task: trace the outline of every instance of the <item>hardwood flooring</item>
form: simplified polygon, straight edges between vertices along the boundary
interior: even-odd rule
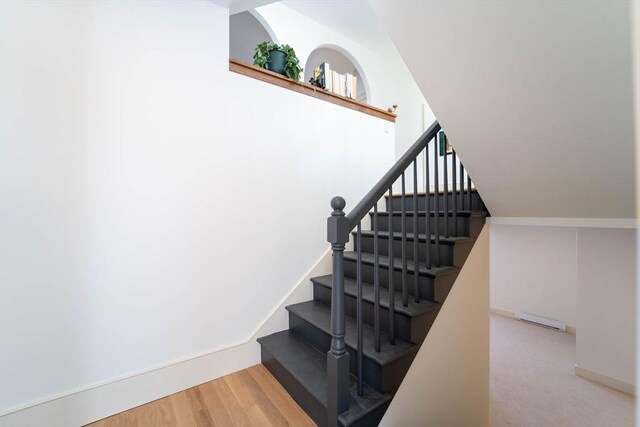
[[[245,426],[249,427],[288,426],[316,426],[313,422],[263,365],[256,365],[249,368],[160,399],[90,424],[89,427],[174,427]]]

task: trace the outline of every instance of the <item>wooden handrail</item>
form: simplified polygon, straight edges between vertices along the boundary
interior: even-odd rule
[[[231,58],[229,61],[229,70],[253,78],[269,83],[313,97],[347,108],[395,123],[396,119],[396,115],[382,109],[336,94],[306,83],[294,80],[279,74],[244,62],[237,59]]]

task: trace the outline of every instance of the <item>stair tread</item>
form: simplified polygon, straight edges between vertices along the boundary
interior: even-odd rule
[[[470,211],[467,210],[463,211],[458,211],[457,214],[458,217],[487,217],[488,213],[485,211]],[[399,210],[393,210],[392,212],[394,216],[401,216],[403,211]],[[405,215],[412,217],[413,215],[413,209],[406,209]],[[377,216],[388,216],[389,212],[387,211],[379,211]],[[418,210],[418,216],[422,217],[426,216],[426,211],[422,210]],[[438,211],[440,217],[445,215],[444,211]],[[436,212],[434,211],[430,211],[430,216],[435,216]],[[453,216],[453,212],[448,212],[448,216],[451,217]],[[369,212],[369,215],[373,216],[373,212]]]
[[[258,342],[268,350],[280,363],[288,371],[294,376],[297,381],[319,401],[322,405],[327,406],[327,356],[288,329],[264,337],[258,338]],[[387,394],[382,394],[364,384],[363,396],[357,396],[357,382],[354,376],[350,374],[350,402],[349,409],[340,415],[340,420],[345,427],[368,413],[391,400],[391,396]]]
[[[419,191],[415,194],[418,196],[425,196],[427,192],[423,191]],[[405,197],[413,196],[413,192],[405,192]],[[397,197],[401,197],[401,193],[395,193],[391,196],[395,198]],[[443,190],[439,190],[437,194],[443,195],[446,192]],[[477,189],[474,187],[472,187],[471,192],[473,193],[477,193]],[[429,194],[434,196],[437,192],[429,190]],[[449,189],[446,194],[453,194],[453,189]],[[469,188],[464,188],[465,196]],[[385,193],[385,198],[389,198],[389,193]],[[460,194],[460,190],[458,188],[457,192],[458,196]]]
[[[461,241],[470,241],[475,239],[467,236],[462,236],[452,237],[454,236],[445,237],[441,235],[440,238],[440,243],[448,244],[451,245]],[[374,230],[364,230],[361,232],[362,236],[370,237],[374,236]],[[389,231],[378,231],[379,236],[380,238],[389,239]],[[402,232],[393,232],[393,236],[394,240],[402,240]],[[426,241],[426,234],[422,233],[418,233],[418,240],[422,242]],[[413,241],[415,234],[407,232],[406,235],[407,240]],[[433,243],[435,240],[435,235],[430,235],[430,239]],[[355,236],[358,233],[354,231],[351,233]]]
[[[376,352],[374,348],[374,327],[363,323],[363,355],[382,366],[386,365],[409,354],[417,351],[419,346],[397,339],[395,345],[390,345],[388,336],[385,332],[381,332],[381,347],[380,352]],[[289,311],[326,333],[330,335],[331,315],[331,309],[327,306],[314,300],[312,300],[285,307]],[[356,320],[346,315],[346,329],[345,342],[347,346],[353,349],[357,349],[357,327]]]
[[[434,265],[429,269],[427,268],[426,263],[418,262],[418,268],[419,274],[432,277],[436,277],[459,272],[459,268],[451,266],[447,266],[441,265],[439,268]],[[374,253],[362,252],[362,263],[368,265],[374,265]],[[350,261],[357,261],[357,252],[353,251],[344,251],[344,259]],[[389,256],[379,255],[379,265],[384,268],[389,268]],[[393,263],[395,270],[402,270],[402,258],[393,257]],[[414,270],[414,261],[411,259],[407,259],[407,271],[413,274]]]
[[[413,296],[409,296],[408,307],[402,306],[402,293],[396,290],[394,304],[396,312],[410,317],[414,317],[430,311],[438,309],[440,305],[439,303],[422,298],[418,304],[414,301]],[[357,296],[357,280],[349,277],[344,277],[345,294],[355,297]],[[374,302],[374,284],[363,282],[362,286],[363,300],[372,303]],[[311,278],[312,282],[330,289],[332,288],[332,275],[327,275]],[[380,287],[380,305],[388,310],[389,292],[388,288]]]

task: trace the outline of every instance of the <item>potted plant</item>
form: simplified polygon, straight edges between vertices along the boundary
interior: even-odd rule
[[[281,74],[298,81],[303,70],[299,65],[299,61],[293,48],[288,45],[280,45],[269,42],[263,42],[256,47],[254,55],[254,65]]]

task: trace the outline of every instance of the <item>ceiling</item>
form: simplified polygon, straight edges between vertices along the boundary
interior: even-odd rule
[[[252,9],[271,3],[276,2],[273,0],[209,0],[223,7],[229,9],[229,14],[232,15]]]
[[[353,0],[349,1],[331,0],[283,0],[283,4],[327,27],[364,46],[375,44],[389,43],[390,40],[385,30],[380,23],[374,10],[368,0]]]
[[[372,1],[373,6],[421,89],[430,106],[450,138],[493,215],[507,217],[597,218],[635,218],[634,129],[630,2],[450,1]]]

